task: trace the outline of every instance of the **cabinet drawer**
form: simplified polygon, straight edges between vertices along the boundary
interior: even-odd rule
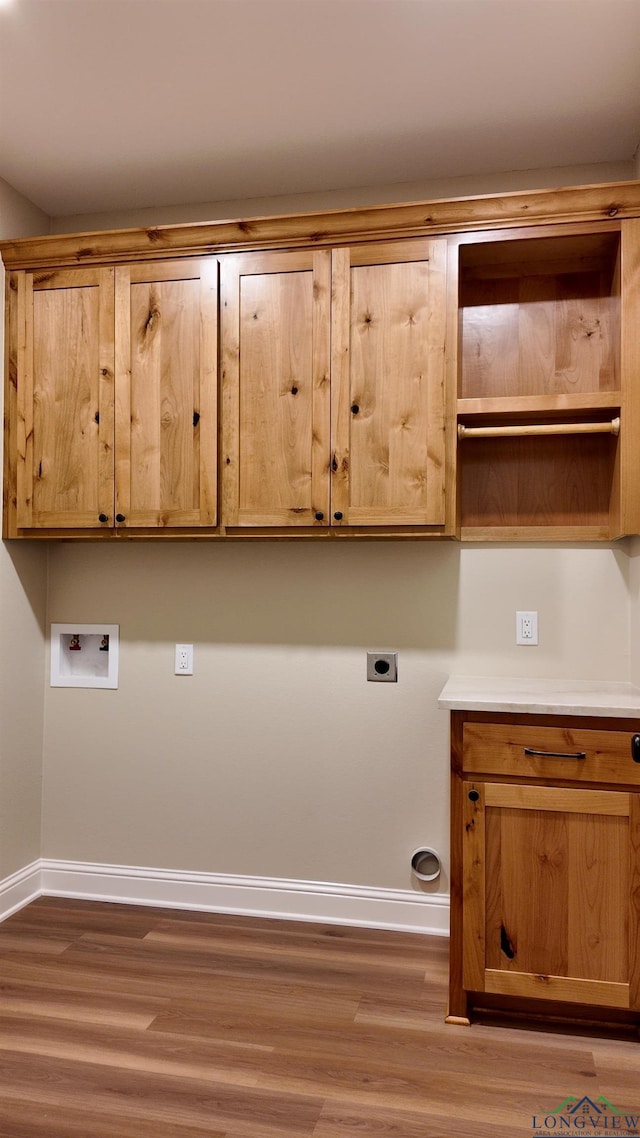
[[[465,722],[463,732],[463,763],[465,772],[584,782],[640,784],[640,763],[633,761],[631,742],[634,732],[568,728],[521,724]]]

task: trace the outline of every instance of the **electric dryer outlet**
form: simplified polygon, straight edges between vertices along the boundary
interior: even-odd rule
[[[374,682],[397,682],[398,678],[398,654],[396,651],[388,652],[383,652],[367,651],[367,680]]]

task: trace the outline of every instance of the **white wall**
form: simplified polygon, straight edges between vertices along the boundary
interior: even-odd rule
[[[640,687],[640,538],[634,538],[628,542],[629,568],[629,603],[630,609],[629,628],[630,650],[630,681]]]
[[[57,233],[79,232],[136,226],[172,224],[274,215],[395,203],[450,198],[524,190],[631,180],[640,176],[636,162],[630,161],[538,170],[514,171],[482,176],[433,179],[313,193],[305,193],[228,201],[220,201],[61,217],[52,219],[51,231]]]
[[[321,544],[293,542],[55,547],[50,558],[49,617],[52,621],[120,623],[121,638],[119,691],[46,690],[44,855],[49,858],[410,888],[410,852],[424,842],[448,854],[448,717],[435,703],[448,672],[627,679],[627,556],[613,548],[486,547],[414,542]],[[398,685],[365,682],[366,648],[399,650]],[[515,647],[515,608],[540,611],[540,647]],[[173,643],[195,644],[194,678],[173,676]],[[438,887],[448,891],[448,873]]]
[[[40,853],[44,648],[46,581],[46,551],[41,547],[3,543],[0,547],[0,881],[37,859]],[[0,179],[0,238],[24,236],[48,232],[49,218]],[[4,269],[0,261],[0,284],[4,295],[5,282]],[[3,324],[0,330],[0,357],[4,357]]]

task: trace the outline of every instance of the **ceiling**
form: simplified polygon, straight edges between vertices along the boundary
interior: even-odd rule
[[[296,193],[497,172],[631,160],[640,142],[640,0],[0,0],[0,176],[51,216]]]

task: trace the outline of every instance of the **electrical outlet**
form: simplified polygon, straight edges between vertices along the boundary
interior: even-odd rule
[[[521,645],[538,645],[538,613],[535,611],[516,611],[516,644]]]
[[[193,645],[189,644],[175,644],[175,675],[193,675]]]
[[[381,652],[367,651],[367,681],[380,682],[397,682],[398,678],[398,653],[393,651],[391,652]]]

